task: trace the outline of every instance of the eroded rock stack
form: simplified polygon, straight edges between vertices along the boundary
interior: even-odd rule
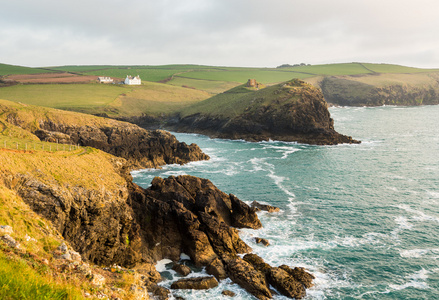
[[[144,235],[142,239],[143,245],[142,255],[149,256],[154,260],[169,258],[175,261],[179,260],[181,253],[186,253],[197,266],[205,266],[208,273],[215,276],[219,280],[229,277],[259,299],[267,299],[272,297],[271,285],[277,288],[283,295],[293,298],[299,299],[305,295],[305,289],[310,286],[313,276],[302,269],[284,269],[280,267],[271,267],[255,254],[247,254],[243,259],[237,255],[250,252],[251,248],[239,238],[237,228],[250,228],[257,229],[262,226],[256,214],[256,209],[249,206],[231,194],[226,194],[213,185],[209,180],[190,176],[171,177],[164,179],[156,177],[152,182],[151,187],[146,190],[134,186],[131,205]],[[295,276],[296,272],[302,275]],[[181,285],[177,283],[174,287]]]

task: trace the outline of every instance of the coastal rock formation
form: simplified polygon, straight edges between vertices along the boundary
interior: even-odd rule
[[[156,285],[159,276],[152,266],[156,261],[166,258],[178,262],[182,253],[187,254],[196,265],[206,267],[208,272],[220,280],[228,277],[254,295],[259,299],[269,299],[272,295],[268,287],[267,274],[237,255],[251,252],[251,248],[239,238],[237,227],[258,229],[262,226],[255,210],[233,195],[222,192],[208,180],[186,175],[163,179],[156,176],[147,190],[134,184],[126,173],[126,186],[118,186],[116,190],[79,188],[60,185],[55,182],[44,182],[28,174],[17,174],[7,178],[5,184],[14,189],[33,210],[51,221],[57,229],[76,251],[80,253],[83,259],[101,265],[111,265],[116,264],[128,267],[140,266],[146,276],[145,284],[150,291],[160,294],[167,293]],[[294,269],[278,269],[282,274]]]
[[[180,119],[174,124],[170,124],[171,128],[178,131],[202,133],[214,137],[233,139],[242,139],[251,141],[277,140],[322,145],[327,145],[343,143],[359,143],[350,137],[337,133],[334,129],[333,120],[330,116],[327,104],[320,90],[300,80],[293,80],[288,82],[255,91],[243,86],[239,87],[196,104],[182,113]]]
[[[130,169],[145,168],[156,168],[166,164],[182,164],[194,161],[210,159],[196,144],[189,145],[176,139],[174,135],[162,130],[155,130],[149,131],[130,123],[77,113],[32,106],[0,100],[0,120],[9,126],[14,126],[43,141],[65,144],[94,147],[116,156],[124,158],[129,162],[125,165]]]
[[[324,77],[318,84],[322,91],[326,100],[333,105],[348,106],[371,106],[394,105],[412,106],[425,105],[435,105],[439,104],[439,73],[421,74],[376,74],[344,76],[332,76]]]
[[[78,126],[63,126],[50,121],[40,122],[40,129],[35,131],[34,134],[44,141],[48,141],[77,144],[81,146],[88,146],[96,148],[119,157],[122,157],[128,160],[131,168],[145,168],[158,167],[167,164],[184,164],[192,161],[205,160],[210,158],[195,144],[187,145],[185,142],[179,142],[171,133],[161,130],[148,131],[135,125],[120,122],[116,127]]]
[[[301,268],[296,268],[292,269],[287,266],[272,267],[263,261],[265,260],[254,254],[246,254],[243,259],[265,275],[267,282],[274,287],[281,293],[286,296],[291,298],[300,299],[304,297],[306,293],[306,288],[311,287],[314,276],[307,272]]]
[[[214,278],[216,277],[196,277],[192,278],[187,278],[181,279],[171,284],[171,289],[197,289],[195,290],[209,289],[218,286],[218,281]]]

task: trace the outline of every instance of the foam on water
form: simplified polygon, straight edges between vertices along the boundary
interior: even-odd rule
[[[400,285],[390,284],[389,287],[394,290],[402,290],[411,287],[418,289],[428,289],[429,287],[426,281],[428,278],[429,271],[422,269],[417,272],[410,275],[406,276],[406,282]]]
[[[256,143],[215,139],[199,135],[176,134],[179,140],[198,144],[212,159],[208,161],[181,165],[166,166],[161,170],[133,172],[134,179],[146,188],[153,177],[184,173],[207,178],[227,193],[232,193],[249,203],[253,200],[280,207],[279,213],[258,213],[263,226],[260,230],[240,229],[240,237],[263,259],[274,266],[283,264],[305,267],[316,276],[315,286],[309,289],[307,299],[439,299],[439,247],[437,240],[439,217],[439,155],[437,157],[439,130],[436,124],[439,106],[420,108],[330,108],[337,131],[362,140],[361,144],[323,147],[273,141]],[[177,292],[173,294],[190,299],[225,299],[220,294],[223,289],[230,289],[239,295],[235,299],[253,299],[244,290],[227,280],[221,282],[219,287],[209,291]],[[267,238],[271,245],[267,247],[255,243],[255,237]],[[168,270],[170,276],[178,276]]]

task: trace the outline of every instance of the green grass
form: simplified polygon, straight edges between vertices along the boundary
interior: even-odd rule
[[[283,70],[269,69],[248,69],[229,68],[225,69],[199,70],[179,74],[176,76],[187,78],[205,80],[229,82],[242,83],[240,84],[246,83],[248,79],[254,79],[264,84],[271,84],[278,83],[290,80],[294,78],[299,78],[301,79],[313,76],[312,74],[307,74],[281,69]]]
[[[281,70],[289,70],[297,72],[302,72],[307,73],[313,75],[351,75],[373,73],[366,68],[360,63],[341,63],[339,64],[312,65],[308,66],[300,66],[289,68],[284,68]]]
[[[118,115],[125,116],[136,116],[144,113],[155,116],[159,116],[162,114],[172,114],[194,103],[207,99],[210,95],[206,92],[194,89],[180,87],[152,82],[146,82],[141,86],[134,87],[131,92],[121,96],[109,106],[118,111]]]
[[[60,71],[77,73],[81,73],[99,70],[103,70],[111,68],[113,68],[113,66],[105,65],[83,65],[85,66],[79,65],[76,65],[72,66],[65,66],[49,67],[47,68],[56,71]]]
[[[374,72],[379,73],[421,73],[435,71],[439,71],[438,69],[422,69],[416,68],[397,65],[385,64],[379,64],[363,63],[362,65]]]
[[[82,295],[75,287],[66,285],[66,284],[55,283],[49,278],[39,273],[28,265],[26,261],[18,259],[8,259],[0,250],[0,299],[8,300],[21,299],[39,299],[43,300],[60,299],[83,299]]]
[[[19,138],[1,135],[0,136],[0,149],[4,149],[26,151],[42,151],[51,152],[64,151],[70,152],[75,151],[83,148],[74,145],[70,145],[55,143],[36,141],[37,140]]]
[[[275,102],[279,105],[286,99],[286,101],[291,101],[292,96],[284,97],[289,90],[298,88],[301,89],[303,85],[306,86],[306,83],[300,83],[300,81],[293,80],[284,85],[284,83],[267,87],[256,91],[254,88],[248,88],[243,85],[234,88],[226,92],[219,94],[208,99],[197,103],[189,107],[182,110],[181,115],[183,117],[199,113],[206,115],[230,118],[232,118],[243,113],[251,107],[256,108],[271,104]]]
[[[52,71],[44,69],[38,68],[34,68],[19,66],[12,65],[6,64],[1,64],[0,62],[0,76],[7,75],[24,74],[28,74],[47,73]]]
[[[193,79],[176,76],[166,84],[177,86],[183,86],[191,88],[194,88],[198,90],[205,91],[212,94],[216,94],[221,93],[232,88],[242,84],[242,83],[231,82],[223,81],[217,81],[198,79]]]
[[[28,104],[62,109],[77,110],[84,108],[90,109],[107,105],[113,101],[121,94],[132,91],[130,87],[115,85],[93,84],[45,84],[43,85],[17,85],[8,87],[0,88],[0,99],[4,99],[17,102]]]
[[[156,82],[164,80],[170,77],[174,74],[180,72],[180,71],[172,69],[163,69],[141,68],[136,68],[132,68],[120,69],[109,69],[94,71],[87,72],[83,72],[83,74],[90,75],[115,77],[124,79],[128,75],[135,76],[139,75],[142,81],[151,81]]]

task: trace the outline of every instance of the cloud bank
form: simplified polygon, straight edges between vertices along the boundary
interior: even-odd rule
[[[179,64],[187,63],[212,65],[273,67],[285,63],[291,64],[304,62],[312,64],[359,61],[363,62],[392,63],[421,67],[439,67],[439,40],[437,36],[439,3],[435,0],[402,1],[390,0],[335,0],[331,1],[317,0],[300,1],[294,0],[237,0],[193,0],[129,1],[109,0],[105,1],[63,0],[16,0],[3,3],[0,13],[0,62],[31,66],[48,66],[74,64],[131,64],[140,65]]]

